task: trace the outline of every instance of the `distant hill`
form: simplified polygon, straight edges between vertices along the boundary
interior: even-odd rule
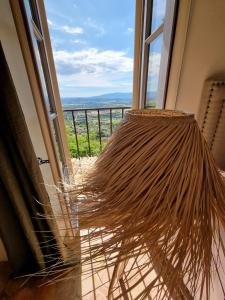
[[[101,100],[103,99],[107,101],[108,100],[116,100],[118,99],[131,100],[132,96],[132,93],[112,93],[108,94],[105,94],[96,96],[86,97],[62,97],[62,103],[70,103],[78,101],[81,102],[79,101],[85,102],[86,100],[91,101]]]
[[[61,98],[62,102],[62,105],[64,109],[94,108],[106,107],[131,106],[132,98],[132,93],[108,93],[110,94],[105,94],[97,96],[85,97],[65,97]],[[155,103],[155,101],[157,94],[156,92],[149,92],[151,93],[147,93],[147,98],[149,102]]]
[[[89,107],[87,108],[98,107],[106,107],[125,106],[129,106],[131,105],[132,97],[132,93],[111,93],[109,94],[105,94],[97,96],[87,97],[65,97],[61,98],[62,100],[62,104],[64,108],[82,108]]]
[[[92,97],[88,97],[90,98],[103,99],[114,100],[118,99],[131,100],[132,96],[132,93],[108,93],[110,94],[105,94],[97,96]]]

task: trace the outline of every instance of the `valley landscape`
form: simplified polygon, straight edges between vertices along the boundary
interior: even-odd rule
[[[131,106],[132,97],[132,93],[114,93],[110,94],[106,94],[98,96],[88,97],[77,97],[63,98],[61,99],[64,112],[64,116],[68,140],[68,144],[71,156],[75,158],[87,156],[97,156],[104,148],[109,138],[121,121],[125,110]],[[87,111],[87,116],[85,113],[85,109],[93,109]],[[101,109],[98,114],[98,108],[102,108]],[[80,111],[74,111],[72,110],[79,110]],[[77,132],[77,138],[75,137]]]

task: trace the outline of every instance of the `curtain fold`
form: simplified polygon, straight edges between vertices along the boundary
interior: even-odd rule
[[[43,184],[43,180],[37,160],[22,111],[6,60],[0,44],[0,149],[0,234],[8,254],[9,260],[13,269],[17,273],[23,273],[35,271],[50,266],[55,263],[60,256],[56,240],[52,231],[54,224],[46,219],[38,217],[38,214],[44,214],[46,209],[50,210],[50,202],[45,188]]]

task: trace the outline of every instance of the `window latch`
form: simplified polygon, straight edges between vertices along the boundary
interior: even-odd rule
[[[45,160],[40,157],[37,157],[38,164],[40,165],[49,163],[49,161],[50,160],[46,159]]]

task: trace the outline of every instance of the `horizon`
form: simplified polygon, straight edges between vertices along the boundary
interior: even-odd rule
[[[95,95],[89,96],[64,96],[66,97],[62,96],[60,97],[63,98],[65,99],[66,98],[90,98],[99,97],[111,95],[116,94],[131,94],[132,97],[133,92],[129,91],[131,92],[117,92],[107,93]]]

